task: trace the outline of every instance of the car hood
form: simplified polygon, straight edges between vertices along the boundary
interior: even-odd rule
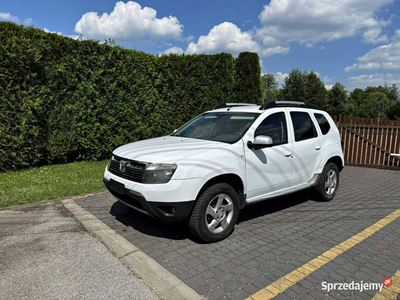
[[[210,150],[230,146],[227,143],[196,139],[171,136],[166,136],[157,138],[139,141],[122,146],[113,151],[114,155],[131,160],[154,163],[174,163],[186,157]]]

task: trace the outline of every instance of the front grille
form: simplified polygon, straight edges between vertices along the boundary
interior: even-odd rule
[[[147,165],[147,164],[135,161],[127,160],[116,156],[112,156],[110,164],[108,170],[111,173],[122,178],[136,182],[138,182],[142,183],[143,181],[143,173]],[[120,172],[120,164],[121,160],[126,162],[126,168],[124,172]]]

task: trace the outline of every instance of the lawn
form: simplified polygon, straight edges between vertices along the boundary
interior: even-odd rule
[[[5,207],[22,204],[29,203],[92,192],[106,189],[102,181],[104,170],[107,164],[107,160],[95,162],[78,162],[60,165],[45,166],[23,170],[0,173],[0,207]]]

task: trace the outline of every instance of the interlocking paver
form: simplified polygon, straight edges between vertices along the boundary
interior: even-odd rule
[[[185,222],[166,224],[135,211],[114,199],[109,193],[76,200],[77,203],[99,218],[198,292],[210,299],[238,299],[247,297],[306,263],[328,250],[365,229],[400,207],[400,172],[396,171],[353,167],[345,167],[341,174],[339,191],[334,200],[330,202],[317,202],[310,200],[308,192],[302,192],[248,206],[241,213],[234,233],[224,241],[209,245],[200,243],[191,235]],[[400,266],[400,220],[396,220],[373,235],[323,266],[312,274],[291,287],[277,298],[292,298],[295,294],[301,299],[317,299],[324,292],[320,289],[322,281],[333,282],[339,280],[350,282],[364,279],[370,282],[381,282],[384,276],[392,276]],[[331,291],[328,296],[337,299],[353,298],[370,299],[374,293],[345,292]]]

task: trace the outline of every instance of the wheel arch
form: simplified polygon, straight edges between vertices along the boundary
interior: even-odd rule
[[[243,181],[239,175],[231,173],[227,173],[229,174],[224,174],[216,176],[208,180],[202,187],[198,193],[196,199],[196,201],[205,190],[211,186],[218,183],[224,183],[228,184],[237,192],[239,199],[239,208],[241,209],[245,206],[246,200],[246,196],[244,193],[244,185]]]
[[[334,156],[330,158],[329,158],[325,164],[325,165],[330,162],[335,163],[338,168],[340,173],[342,171],[344,164],[342,158],[339,156]]]

